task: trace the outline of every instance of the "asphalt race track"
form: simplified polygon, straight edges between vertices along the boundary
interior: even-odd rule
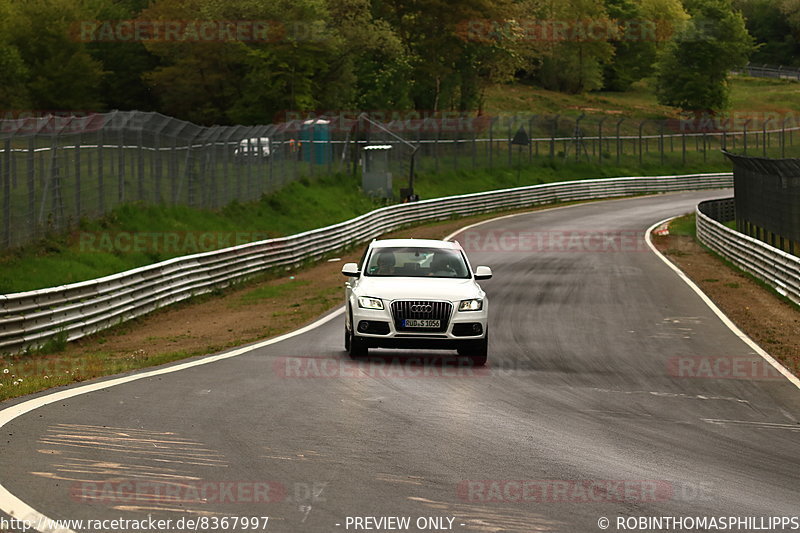
[[[704,191],[600,202],[498,219],[458,235],[474,265],[491,265],[495,278],[481,283],[490,297],[490,362],[486,369],[471,368],[448,353],[372,351],[369,360],[350,361],[343,350],[342,314],[304,333],[215,362],[151,376],[64,399],[27,412],[3,425],[0,509],[22,502],[50,519],[172,519],[168,531],[223,531],[336,532],[341,531],[598,532],[608,517],[608,531],[619,531],[618,520],[634,517],[788,517],[800,515],[800,390],[761,361],[644,242],[644,231],[657,221],[693,210],[699,200],[731,195],[729,191]],[[266,529],[231,522],[211,524],[224,517],[269,517]],[[208,521],[187,528],[185,520],[201,517]]]

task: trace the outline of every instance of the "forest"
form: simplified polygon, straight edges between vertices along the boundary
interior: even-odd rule
[[[525,84],[572,94],[603,90],[624,92],[642,79],[651,79],[660,103],[684,110],[718,113],[728,107],[728,74],[749,62],[800,67],[800,0],[159,0],[0,0],[0,118],[16,118],[27,113],[107,111],[112,109],[154,111],[200,124],[264,124],[280,120],[287,112],[315,110],[404,110],[482,112],[486,88],[500,84]]]

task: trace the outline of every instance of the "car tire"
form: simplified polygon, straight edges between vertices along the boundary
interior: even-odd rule
[[[355,359],[368,356],[368,348],[363,340],[354,334],[351,329],[349,329],[345,325],[345,348],[351,359]],[[350,314],[350,324],[353,325],[352,314]]]
[[[458,349],[459,355],[469,358],[472,362],[474,366],[483,366],[486,364],[488,357],[488,332],[483,339],[471,342],[467,345]]]

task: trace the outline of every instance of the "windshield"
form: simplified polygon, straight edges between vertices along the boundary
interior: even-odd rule
[[[465,260],[462,254],[455,250],[432,248],[404,247],[376,248],[370,256],[364,273],[368,276],[395,277],[423,277],[456,278],[467,279],[471,277]]]

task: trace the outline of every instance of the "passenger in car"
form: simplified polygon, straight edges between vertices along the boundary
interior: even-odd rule
[[[384,252],[379,255],[377,259],[378,268],[375,274],[378,275],[391,275],[395,274],[395,258],[393,252]]]

